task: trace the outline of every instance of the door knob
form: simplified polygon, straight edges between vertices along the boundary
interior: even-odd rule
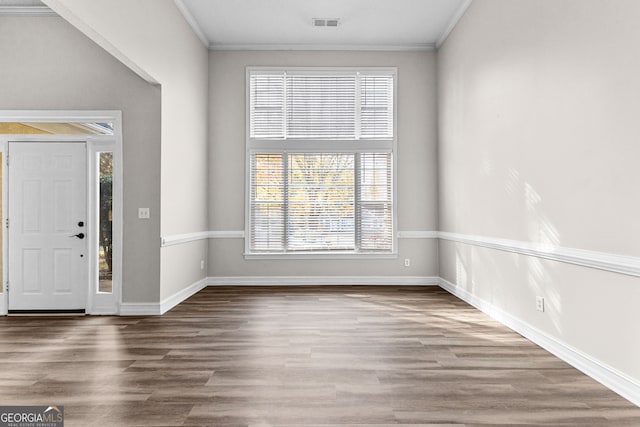
[[[71,237],[76,237],[80,239],[84,239],[85,238],[85,234],[83,233],[78,233],[78,234],[70,236]]]

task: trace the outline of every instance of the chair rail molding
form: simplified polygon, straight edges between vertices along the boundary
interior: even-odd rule
[[[212,239],[239,239],[244,238],[244,230],[224,230],[222,231],[208,231],[169,235],[161,237],[161,247],[177,245],[201,240]]]
[[[460,243],[531,256],[567,263],[612,272],[633,276],[640,277],[640,258],[638,257],[571,248],[539,243],[497,238],[439,231],[437,234],[439,239]]]

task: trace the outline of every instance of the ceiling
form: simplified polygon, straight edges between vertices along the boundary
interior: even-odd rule
[[[441,44],[469,5],[472,0],[175,0],[178,6],[204,43],[213,49],[303,49],[420,50],[433,49]],[[311,21],[315,18],[339,19],[338,27],[314,27]]]
[[[427,50],[439,47],[462,16],[472,0],[173,0],[203,43],[212,49],[239,49],[360,50]],[[54,14],[39,0],[0,0],[0,14]],[[338,20],[338,27],[315,27],[312,22],[314,18]]]

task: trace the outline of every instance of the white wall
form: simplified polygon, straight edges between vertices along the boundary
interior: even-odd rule
[[[638,52],[640,3],[634,0],[475,0],[438,54],[439,120],[439,190],[440,230],[489,238],[501,238],[636,257],[640,257],[640,200],[637,196],[640,123],[640,58]],[[483,300],[640,384],[640,278],[453,242],[440,243],[440,275]],[[547,305],[545,313],[535,311],[535,295],[545,296]]]
[[[397,153],[398,173],[398,226],[401,231],[434,231],[437,223],[436,192],[436,65],[434,52],[329,52],[325,51],[249,52],[212,51],[210,55],[210,113],[209,186],[210,190],[209,215],[210,229],[216,231],[242,231],[244,227],[245,185],[245,123],[246,109],[245,70],[247,66],[389,66],[398,67],[398,149]],[[342,275],[381,276],[437,276],[436,242],[428,239],[399,239],[399,259],[385,260],[275,261],[243,260],[244,242],[241,238],[209,240],[209,276],[338,276]],[[411,258],[413,264],[407,269],[403,264],[404,258]]]
[[[160,250],[156,240],[161,226],[158,216],[143,222],[137,219],[137,206],[143,204],[156,211],[160,209],[160,89],[147,83],[62,19],[57,17],[0,17],[0,110],[121,110],[123,115],[124,199],[123,279],[122,294],[124,303],[159,300]]]
[[[161,211],[151,211],[152,216],[160,216],[162,237],[207,231],[207,111],[208,51],[193,32],[172,0],[46,0],[45,3],[133,70],[151,82],[158,82],[162,88],[161,161]],[[200,240],[169,248],[162,248],[160,298],[164,299],[205,277],[206,270],[200,268],[200,259],[206,259],[207,244]],[[155,241],[160,246],[160,234]]]

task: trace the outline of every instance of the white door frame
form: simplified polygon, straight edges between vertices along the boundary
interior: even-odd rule
[[[9,253],[6,225],[9,204],[8,185],[8,170],[6,166],[6,158],[9,142],[86,142],[87,152],[87,222],[89,269],[86,309],[87,314],[118,314],[121,306],[122,286],[122,275],[123,211],[122,207],[123,195],[122,178],[123,174],[122,159],[122,116],[120,111],[45,111],[41,110],[15,111],[0,110],[0,122],[72,122],[97,123],[112,122],[114,127],[113,135],[0,135],[0,150],[3,154],[2,199],[3,203],[2,226],[5,232],[3,242],[3,270],[2,285],[3,291],[0,295],[0,315],[7,315],[8,305],[8,251]],[[98,292],[98,231],[97,227],[99,190],[98,186],[97,161],[99,152],[113,152],[113,204],[112,208],[113,240],[113,290],[110,294]]]

